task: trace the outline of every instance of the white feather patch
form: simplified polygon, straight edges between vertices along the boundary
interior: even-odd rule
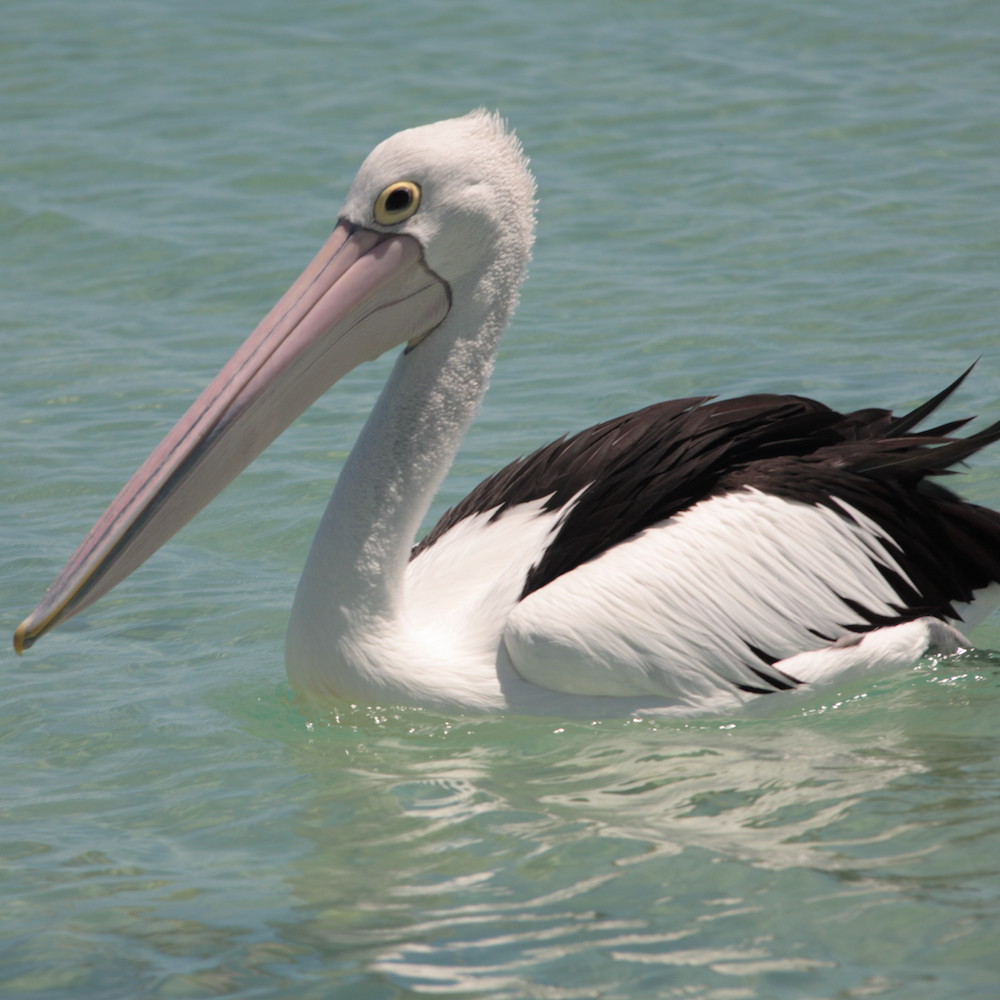
[[[864,620],[841,599],[848,596],[878,614],[891,615],[898,596],[878,568],[879,563],[906,578],[875,522],[842,502],[843,513],[747,489],[705,501],[601,555],[525,598],[512,612],[503,639],[512,662],[522,677],[549,689],[582,694],[614,696],[660,695],[692,704],[738,684],[761,685],[746,663],[764,667],[748,649],[753,645],[780,659],[827,644],[810,629],[836,639]]]

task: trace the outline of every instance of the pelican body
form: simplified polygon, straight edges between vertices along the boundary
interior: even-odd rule
[[[404,348],[338,479],[314,540],[292,607],[286,645],[288,677],[303,692],[362,703],[413,704],[445,710],[587,716],[729,710],[750,701],[868,669],[912,664],[925,654],[969,645],[961,631],[978,623],[1000,599],[1000,514],[963,501],[931,479],[1000,437],[1000,422],[964,438],[953,435],[966,421],[915,431],[962,379],[905,417],[872,408],[840,415],[820,403],[794,396],[758,395],[731,400],[687,399],[656,404],[554,442],[489,477],[415,545],[417,532],[485,391],[501,335],[515,305],[533,243],[535,186],[520,144],[498,116],[479,110],[463,117],[401,132],[375,147],[356,176],[332,235],[321,251],[117,496],[14,637],[19,653],[55,625],[87,607],[131,573],[226,485],[320,395],[352,368],[393,348]]]

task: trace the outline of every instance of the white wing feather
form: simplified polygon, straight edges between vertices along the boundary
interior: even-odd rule
[[[569,693],[610,696],[660,696],[688,703],[703,701],[741,684],[762,686],[747,663],[766,669],[750,650],[752,645],[779,659],[826,646],[865,620],[842,599],[844,594],[876,614],[893,615],[899,598],[878,566],[885,566],[907,579],[883,535],[872,520],[842,502],[844,515],[828,507],[794,502],[749,489],[704,501],[569,572],[522,600],[511,612],[502,638],[511,661],[520,676],[544,688]]]

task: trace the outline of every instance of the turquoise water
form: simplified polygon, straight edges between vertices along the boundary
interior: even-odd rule
[[[542,205],[535,265],[481,418],[469,436],[436,513],[500,463],[562,432],[665,396],[770,389],[811,394],[839,406],[916,404],[982,358],[949,414],[999,419],[1000,6],[971,0],[814,3],[386,3],[7,0],[0,21],[0,440],[0,610],[9,634],[113,494],[323,241],[359,160],[386,133],[486,104],[510,116],[534,161]],[[331,483],[390,364],[386,358],[342,382],[216,503],[130,581],[19,659],[6,653],[0,702],[0,995],[6,997],[569,998],[995,998],[1000,977],[1000,656],[984,651],[784,702],[767,719],[731,718],[682,723],[450,718],[385,706],[302,711],[282,675],[283,628],[298,573]],[[974,460],[961,486],[979,502],[1000,504],[1000,449]],[[976,633],[982,649],[1000,648],[1000,622]]]

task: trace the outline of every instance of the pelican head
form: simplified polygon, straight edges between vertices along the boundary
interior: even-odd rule
[[[33,611],[16,630],[13,646],[21,653],[47,631],[99,599],[147,559],[230,482],[322,393],[356,366],[402,344],[413,353],[445,327],[457,301],[480,301],[502,327],[513,305],[533,239],[534,184],[519,143],[497,115],[478,110],[460,118],[399,132],[376,147],[365,161],[351,187],[333,233],[319,253],[114,499]]]

